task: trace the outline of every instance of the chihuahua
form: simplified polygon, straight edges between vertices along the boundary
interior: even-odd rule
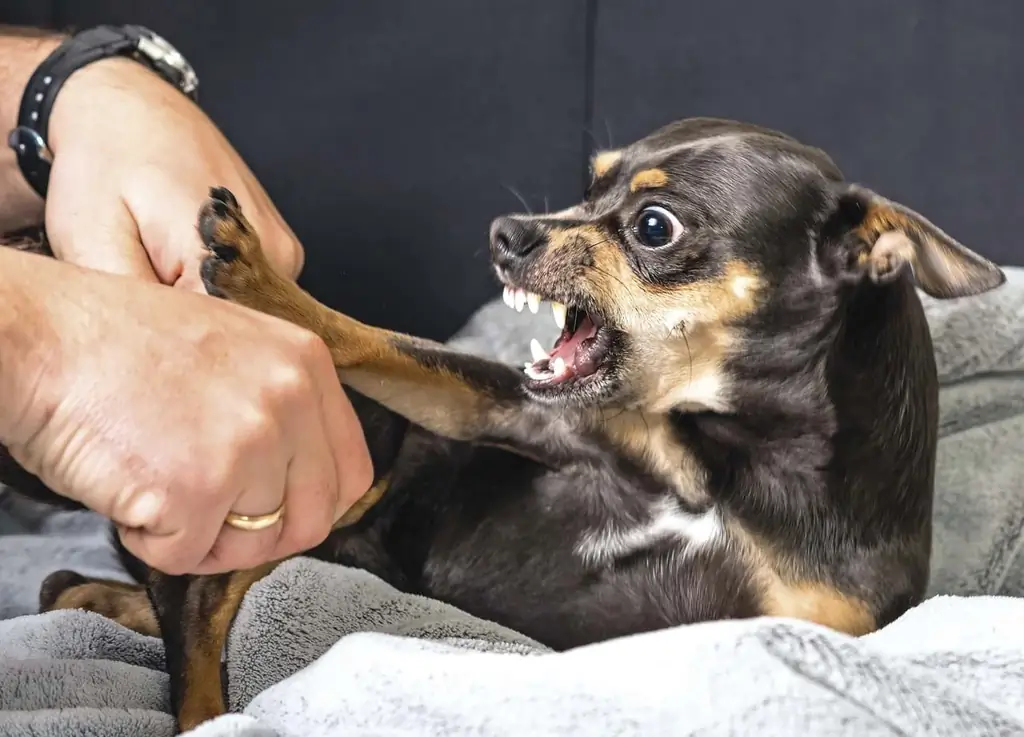
[[[929,329],[916,289],[941,299],[978,295],[1004,283],[1001,270],[910,209],[845,180],[829,156],[782,133],[725,119],[688,119],[665,126],[626,148],[597,153],[584,201],[559,213],[500,216],[490,228],[490,260],[508,304],[536,312],[546,300],[562,333],[549,349],[532,345],[533,360],[520,369],[363,324],[327,308],[267,264],[255,233],[229,190],[213,188],[197,219],[207,253],[201,271],[208,293],[307,327],[324,339],[362,421],[375,465],[375,485],[310,556],[370,571],[403,591],[429,596],[518,631],[556,649],[705,620],[770,616],[804,619],[854,636],[872,632],[922,600],[928,580],[937,431],[938,383]],[[176,718],[184,730],[226,711],[219,658],[244,592],[277,564],[219,576],[167,576],[121,551],[142,586],[90,580],[66,570],[51,575],[41,588],[41,609],[87,608],[164,639]]]

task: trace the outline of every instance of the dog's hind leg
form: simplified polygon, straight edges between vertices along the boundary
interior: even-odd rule
[[[248,589],[277,566],[277,562],[254,569],[213,576],[171,576],[150,570],[147,587],[106,580],[90,579],[70,571],[59,571],[47,577],[40,590],[40,610],[81,609],[98,613],[142,634],[161,637],[164,643],[166,664],[170,679],[171,702],[180,730],[185,731],[226,712],[221,659],[231,625]]]
[[[272,563],[249,570],[208,576],[170,576],[151,570],[147,589],[163,634],[167,667],[170,677],[171,702],[181,731],[186,731],[227,712],[221,656],[225,648],[230,629],[244,596],[251,586],[271,572],[279,563]]]
[[[209,254],[202,263],[201,272],[208,293],[303,326],[321,337],[328,346],[343,383],[416,424],[442,436],[463,441],[502,446],[552,465],[570,458],[579,458],[581,450],[572,444],[578,437],[579,418],[572,409],[550,407],[526,396],[520,372],[510,366],[454,351],[440,344],[369,326],[327,308],[290,280],[277,275],[263,255],[257,234],[242,214],[233,194],[222,188],[215,188],[199,213],[198,229]]]
[[[69,570],[62,570],[50,574],[42,583],[39,595],[39,612],[72,609],[91,611],[106,617],[140,634],[157,637],[162,635],[145,588],[140,585],[105,579],[91,579]]]

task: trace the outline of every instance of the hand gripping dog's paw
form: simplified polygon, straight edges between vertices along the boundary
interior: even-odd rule
[[[209,197],[200,210],[198,221],[198,230],[204,246],[209,253],[203,260],[200,267],[200,274],[207,292],[211,295],[242,303],[247,301],[246,297],[259,291],[259,285],[267,279],[271,268],[264,258],[257,234],[251,225],[242,214],[238,201],[227,188],[215,187],[210,190]]]

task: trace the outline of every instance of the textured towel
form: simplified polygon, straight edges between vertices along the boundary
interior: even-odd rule
[[[227,654],[230,705],[245,714],[228,715],[195,732],[206,737],[356,734],[740,734],[976,735],[1024,733],[1024,601],[997,597],[934,598],[881,632],[855,640],[800,623],[764,620],[683,627],[554,655],[514,633],[430,600],[404,595],[361,571],[301,559],[288,562],[250,590],[232,631]],[[942,382],[932,592],[967,595],[1024,593],[1024,498],[1020,480],[1024,439],[1024,271],[1010,268],[1007,286],[976,299],[926,303]],[[160,644],[86,612],[62,612],[0,621],[0,736],[171,734]],[[87,513],[55,513],[0,493],[0,617],[34,613],[40,580],[60,566],[120,578],[100,520]],[[531,336],[548,343],[556,332],[550,317],[514,313],[498,301],[483,308],[454,342],[465,349],[515,363],[525,359]]]

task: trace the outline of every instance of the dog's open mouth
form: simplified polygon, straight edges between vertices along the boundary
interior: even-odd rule
[[[533,361],[525,364],[524,372],[536,388],[560,386],[587,380],[597,376],[609,357],[611,344],[611,330],[604,323],[601,317],[578,306],[568,306],[556,301],[551,301],[553,317],[561,332],[550,350],[545,350],[538,340],[533,339],[530,346]],[[521,289],[505,287],[504,300],[507,305],[519,311],[528,305],[531,312],[538,313],[541,300],[539,296]]]

